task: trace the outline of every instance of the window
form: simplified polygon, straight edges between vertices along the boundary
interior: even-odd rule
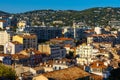
[[[59,67],[59,70],[61,70],[61,67]]]

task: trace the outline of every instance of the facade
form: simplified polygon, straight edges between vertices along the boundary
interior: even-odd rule
[[[101,61],[96,61],[92,63],[91,63],[90,67],[91,69],[91,73],[98,75],[103,76],[103,72],[105,72],[107,68],[107,65],[103,64],[105,63]]]
[[[57,27],[25,27],[23,30],[23,32],[32,33],[36,34],[38,38],[38,42],[40,42],[52,39],[52,38],[61,37],[62,35],[62,29]]]
[[[20,29],[21,28],[26,26],[27,25],[26,21],[22,21],[24,20],[20,21],[17,23],[17,25]]]
[[[60,37],[61,38],[56,38],[50,39],[50,42],[53,43],[59,44],[61,46],[70,45],[70,47],[74,47],[75,45],[74,39],[70,38]]]
[[[1,17],[0,18],[0,27],[1,29],[5,29],[6,27],[11,26],[11,19],[8,17],[3,16]]]
[[[9,42],[4,45],[4,53],[7,54],[14,54],[18,53],[23,50],[23,44],[20,43],[16,41],[12,42]]]
[[[78,40],[82,38],[83,36],[83,32],[85,31],[81,28],[71,27],[63,27],[62,29],[62,33],[64,36],[64,37],[68,38],[72,38]]]
[[[55,59],[60,58],[64,58],[66,54],[66,49],[62,47],[61,47],[58,45],[51,44],[53,45],[47,44],[41,44],[40,46],[39,44],[38,50],[43,53],[48,53],[46,54],[50,55],[51,60],[52,59],[54,59],[57,58]]]
[[[88,43],[97,42],[113,42],[113,46],[115,44],[119,44],[120,43],[120,39],[119,35],[115,34],[98,34],[100,35],[96,34],[92,34],[94,35],[91,35],[87,37],[87,41]]]
[[[95,58],[95,52],[94,54],[93,46],[92,46],[88,44],[89,45],[84,44],[79,46],[76,48],[76,56],[79,56],[75,59],[77,60],[77,64],[82,64],[80,65],[86,64],[90,64],[88,63],[92,62],[92,58]]]
[[[62,59],[60,60],[55,60],[53,64],[53,69],[55,70],[59,70],[64,69],[70,67],[70,61],[69,61],[66,59]]]
[[[95,31],[96,34],[102,34],[102,29],[99,27],[95,27],[94,31]]]
[[[77,55],[82,58],[90,58],[94,57],[93,52],[93,46],[92,46],[88,44],[89,45],[84,44],[79,46],[76,48],[76,55]]]
[[[1,29],[5,28],[5,22],[7,21],[3,20],[0,20],[0,27]]]
[[[22,35],[17,35],[13,36],[13,41],[16,41],[22,44],[23,44],[23,49],[25,49],[32,48],[37,49],[37,36],[33,34],[20,34]]]
[[[14,34],[14,32],[10,31],[0,31],[0,45],[3,45],[4,46],[7,42],[12,41],[12,37]]]

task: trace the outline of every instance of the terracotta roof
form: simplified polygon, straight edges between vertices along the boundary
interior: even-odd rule
[[[94,32],[94,29],[90,29],[90,30],[83,31],[87,33]]]
[[[43,74],[45,77],[59,80],[74,80],[79,78],[83,78],[89,76],[90,76],[90,74],[84,71],[77,67],[71,67],[69,68],[68,68],[60,70],[49,72]]]
[[[39,70],[43,70],[43,67],[42,66],[38,66],[33,68],[31,68],[37,71]]]
[[[0,56],[10,56],[10,54],[4,54],[0,53]]]
[[[105,68],[108,67],[104,65],[104,62],[100,61],[96,61],[90,64],[91,69],[92,68]]]
[[[16,45],[20,44],[22,44],[17,41],[12,41],[14,42],[10,42]]]
[[[20,54],[14,54],[12,55],[11,55],[13,59],[21,59],[28,58],[28,56]]]
[[[23,38],[37,38],[37,36],[33,34],[23,34],[21,35],[16,35]]]
[[[0,22],[7,22],[4,20],[0,20]]]
[[[19,53],[25,55],[28,55],[28,53],[32,52],[36,55],[40,54],[44,54],[46,53],[41,53],[41,52],[32,48],[28,48],[30,49],[23,50]]]

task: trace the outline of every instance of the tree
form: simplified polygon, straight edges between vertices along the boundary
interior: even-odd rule
[[[110,71],[110,74],[112,75],[110,75],[108,80],[120,80],[120,63],[118,63],[118,65],[119,67]]]
[[[72,51],[70,51],[69,54],[66,55],[66,58],[70,59],[74,58],[74,52]]]
[[[12,68],[4,66],[3,64],[0,64],[0,78],[8,79],[13,80],[15,80],[16,77],[15,72]]]

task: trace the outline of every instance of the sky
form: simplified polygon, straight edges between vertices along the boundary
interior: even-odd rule
[[[0,3],[0,10],[11,13],[18,13],[34,10],[48,9],[59,10],[82,10],[95,7],[120,7],[120,0],[1,0]]]

